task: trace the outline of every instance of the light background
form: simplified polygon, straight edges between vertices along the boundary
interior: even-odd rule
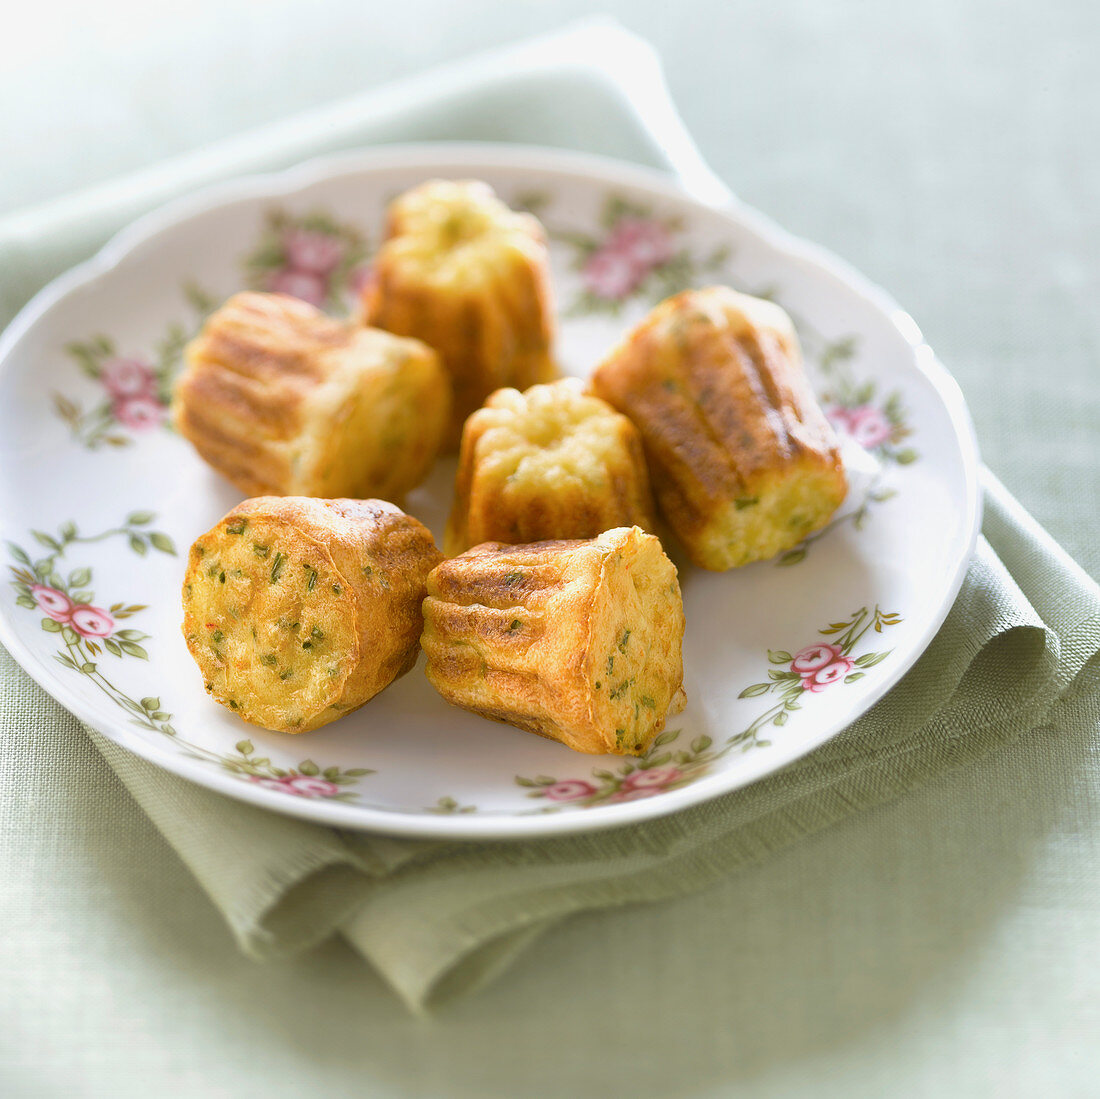
[[[82,793],[87,777],[48,776],[73,788],[68,817],[51,822],[58,836],[97,837],[43,866],[31,836],[4,876],[12,919],[0,941],[0,1092],[16,1095],[421,1095],[425,1096],[722,1095],[741,1088],[755,1095],[1085,1095],[1100,1040],[1095,872],[1100,863],[1100,805],[1083,746],[1050,732],[777,855],[758,871],[676,904],[576,920],[548,936],[494,988],[426,1023],[413,1021],[356,958],[335,944],[306,960],[260,968],[239,958],[216,914],[140,812],[108,817]],[[891,291],[916,318],[971,399],[986,461],[1093,574],[1100,575],[1100,77],[1100,7],[1091,0],[749,3],[744,0],[619,0],[601,6],[660,47],[675,99],[710,163],[738,194],[791,229],[827,245]],[[0,212],[56,195],[469,51],[555,27],[593,7],[577,2],[218,0],[93,4],[46,1],[4,11],[0,58]],[[59,1008],[87,1025],[61,1034],[51,1024]],[[899,887],[901,875],[926,881],[927,901]],[[7,735],[34,728],[34,712],[18,714]],[[104,835],[116,840],[116,857],[102,857]]]

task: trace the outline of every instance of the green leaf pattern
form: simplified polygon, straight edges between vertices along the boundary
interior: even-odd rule
[[[242,260],[246,284],[253,289],[288,293],[318,306],[338,312],[347,311],[349,297],[366,277],[365,262],[368,256],[367,236],[352,224],[341,222],[325,209],[314,209],[298,216],[280,206],[267,210],[256,247]]]
[[[97,395],[89,406],[71,396],[56,392],[52,394],[54,411],[69,427],[74,438],[88,450],[124,447],[134,443],[134,436],[167,426],[172,383],[181,363],[184,348],[202,321],[215,307],[216,301],[194,284],[183,287],[185,300],[199,318],[188,326],[172,323],[149,356],[122,353],[112,338],[102,334],[70,342],[65,349],[85,377],[96,383]]]
[[[898,614],[883,611],[877,606],[861,608],[843,621],[831,623],[818,632],[829,640],[808,645],[794,653],[785,649],[768,649],[766,679],[745,687],[737,697],[745,700],[774,694],[776,701],[744,729],[727,737],[721,747],[715,747],[711,737],[700,734],[688,744],[681,743],[681,729],[662,731],[642,758],[625,760],[612,767],[593,768],[587,777],[516,776],[516,784],[528,789],[528,796],[549,803],[540,812],[557,812],[567,808],[587,808],[646,798],[688,785],[705,775],[716,761],[734,750],[744,752],[772,744],[761,735],[766,727],[786,727],[792,714],[802,709],[804,699],[822,692],[835,683],[853,683],[890,655],[890,650],[852,654],[868,632],[880,633],[903,620]]]
[[[120,537],[140,557],[151,550],[175,556],[175,546],[168,534],[149,528],[157,516],[149,510],[130,513],[121,525],[90,535],[83,535],[74,521],[63,524],[56,534],[32,529],[30,536],[49,553],[37,559],[25,548],[9,541],[7,548],[14,564],[8,565],[16,604],[40,615],[40,629],[57,637],[60,644],[53,658],[65,668],[86,678],[93,686],[127,714],[131,724],[172,738],[185,754],[216,764],[238,778],[297,797],[349,800],[359,795],[347,788],[373,772],[369,768],[324,766],[306,758],[293,768],[278,767],[268,758],[258,756],[250,740],[238,741],[233,753],[219,753],[183,739],[171,723],[173,714],[163,707],[160,697],[148,695],[136,700],[120,688],[103,668],[102,656],[148,660],[148,652],[142,643],[151,639],[147,633],[118,623],[147,609],[145,605],[117,602],[105,607],[95,605],[93,568],[78,565],[64,573],[60,563],[71,547]]]

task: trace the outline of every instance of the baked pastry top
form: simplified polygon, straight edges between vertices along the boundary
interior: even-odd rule
[[[428,576],[423,641],[428,678],[447,701],[477,713],[559,741],[576,750],[590,753],[643,754],[664,726],[667,714],[682,709],[682,646],[684,615],[676,571],[654,536],[634,527],[609,530],[592,540],[550,541],[518,546],[487,543],[442,563]]]
[[[173,424],[211,465],[245,493],[399,499],[423,479],[435,458],[450,414],[449,381],[435,353],[424,344],[386,332],[333,320],[311,305],[287,295],[249,292],[234,295],[206,321],[201,333],[185,350],[186,368],[175,386]]]
[[[847,486],[836,436],[818,405],[802,369],[801,352],[790,317],[775,304],[718,286],[683,292],[662,302],[609,354],[593,375],[590,390],[631,418],[641,434],[658,506],[698,566],[721,571],[777,555],[825,525],[846,494]]]
[[[510,385],[522,389],[557,376],[551,353],[555,327],[545,230],[533,215],[511,211],[484,182],[432,180],[406,192],[390,203],[386,238],[373,261],[373,276],[362,293],[364,321],[397,334],[419,338],[439,352],[453,382],[454,403],[449,443],[456,446],[464,420],[493,390]]]
[[[183,634],[211,695],[245,720],[272,730],[297,733],[323,726],[362,705],[416,663],[422,622],[421,608],[427,574],[442,558],[426,528],[392,504],[381,500],[324,500],[297,497],[260,497],[242,502],[192,545],[183,586]]]
[[[524,543],[553,539],[586,539],[616,526],[634,526],[652,530],[654,508],[639,435],[628,419],[597,398],[583,394],[580,381],[566,379],[534,386],[523,393],[511,388],[498,390],[465,422],[453,506],[445,538],[444,551],[451,556],[484,541]]]

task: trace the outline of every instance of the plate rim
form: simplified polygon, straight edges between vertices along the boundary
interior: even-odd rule
[[[50,281],[24,305],[0,335],[0,373],[8,369],[11,354],[31,328],[68,295],[107,276],[136,248],[182,223],[234,201],[288,195],[337,176],[442,162],[561,173],[649,191],[673,201],[685,201],[732,219],[783,253],[785,258],[833,279],[874,307],[895,328],[913,353],[913,363],[941,400],[961,451],[966,509],[964,524],[966,549],[960,555],[940,603],[906,656],[860,699],[863,714],[899,682],[927,648],[953,606],[975,552],[982,519],[979,448],[973,422],[959,384],[928,345],[915,321],[886,291],[823,246],[797,236],[731,194],[725,203],[702,196],[676,174],[602,155],[530,144],[443,141],[389,144],[315,157],[281,170],[243,175],[200,188],[147,212],[117,231],[95,254]],[[204,788],[286,816],[350,830],[418,838],[466,840],[516,840],[593,832],[665,816],[735,791],[777,773],[838,735],[853,719],[849,714],[794,747],[763,774],[718,773],[661,796],[601,808],[599,812],[523,815],[503,813],[454,816],[300,799],[273,800],[270,792],[209,768],[206,764],[91,715],[78,697],[66,703],[55,692],[56,685],[4,613],[0,613],[0,641],[18,664],[50,697],[84,724],[140,758]]]

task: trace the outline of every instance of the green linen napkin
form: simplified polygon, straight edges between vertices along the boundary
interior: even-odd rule
[[[245,952],[260,959],[300,952],[337,933],[374,965],[414,1011],[471,989],[496,974],[546,927],[572,913],[676,896],[713,881],[841,818],[901,794],[948,768],[973,759],[1049,720],[1100,681],[1100,591],[989,474],[983,537],[956,604],[927,652],[899,685],[863,718],[818,751],[756,785],[663,820],[588,836],[522,843],[437,843],[341,833],[242,805],[162,772],[88,730],[100,751],[207,891]],[[673,170],[703,198],[722,194],[675,117],[653,52],[636,38],[603,23],[464,63],[210,150],[113,186],[0,222],[0,307],[10,314],[42,281],[87,255],[119,226],[159,201],[215,178],[294,163],[309,154],[381,140],[447,138],[518,140],[599,150]],[[7,658],[0,665],[0,702],[6,712],[29,708],[33,686]],[[60,707],[34,712],[61,724]]]

